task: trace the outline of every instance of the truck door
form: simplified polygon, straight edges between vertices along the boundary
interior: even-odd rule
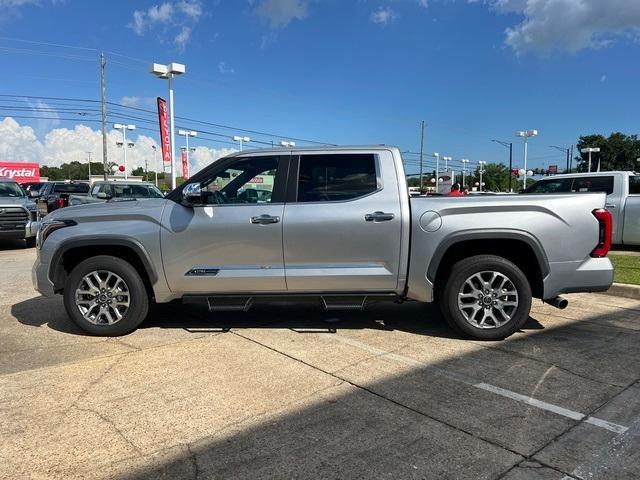
[[[286,291],[282,247],[282,221],[284,210],[284,194],[289,160],[289,156],[259,155],[260,156],[234,157],[218,162],[191,178],[190,183],[198,183],[202,197],[201,205],[185,206],[175,201],[168,203],[163,213],[161,233],[162,258],[166,278],[171,290],[187,293],[215,293],[282,292]]]
[[[397,179],[391,152],[370,153],[352,153],[304,153],[292,159],[284,216],[284,252],[287,289],[294,292],[350,292],[395,291],[398,286],[402,230],[399,182],[404,186],[404,179]]]
[[[629,194],[626,200],[624,208],[623,241],[624,245],[640,245],[640,175],[632,176],[629,177]]]

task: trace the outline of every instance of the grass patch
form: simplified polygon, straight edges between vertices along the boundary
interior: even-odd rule
[[[622,255],[608,255],[615,267],[615,273],[614,282],[623,283],[640,285],[640,256]]]

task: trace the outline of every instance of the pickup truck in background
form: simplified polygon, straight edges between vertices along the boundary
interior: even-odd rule
[[[34,247],[36,243],[36,235],[38,228],[38,223],[37,206],[26,194],[19,184],[12,180],[0,178],[0,239],[24,239],[25,243],[27,247]]]
[[[597,192],[604,192],[607,196],[605,207],[610,210],[613,217],[613,243],[623,245],[640,245],[640,174],[632,172],[613,171],[615,172],[604,172],[558,175],[540,180],[526,189],[524,193],[542,193],[547,194]]]
[[[450,325],[465,336],[481,339],[503,339],[521,328],[528,319],[533,296],[562,309],[568,304],[561,293],[607,291],[613,280],[613,267],[607,256],[611,241],[612,216],[605,208],[605,193],[538,195],[409,198],[401,154],[394,146],[304,148],[245,151],[217,160],[163,198],[71,207],[54,212],[43,220],[38,235],[38,256],[32,271],[35,288],[44,295],[62,294],[67,313],[82,329],[96,335],[117,336],[133,331],[146,317],[152,302],[203,302],[212,311],[249,309],[254,303],[310,300],[327,309],[363,309],[371,302],[437,301]],[[272,191],[266,202],[245,193],[256,186]]]
[[[99,181],[93,183],[89,192],[87,195],[71,195],[69,198],[69,205],[79,205],[91,203],[101,203],[113,199],[123,199],[163,198],[164,196],[160,190],[154,185],[150,183],[144,182],[108,181]]]
[[[38,193],[32,195],[36,198],[39,205],[39,210],[44,214],[49,213],[60,208],[68,207],[69,203],[69,198],[71,195],[78,196],[87,196],[90,189],[89,183],[83,182],[73,182],[53,181],[44,183],[37,191]]]

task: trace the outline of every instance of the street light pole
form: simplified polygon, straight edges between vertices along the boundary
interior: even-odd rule
[[[443,156],[443,160],[445,161],[445,172],[449,173],[449,169],[448,162],[452,160],[452,157],[450,156]]]
[[[464,189],[466,177],[466,167],[469,162],[469,160],[467,159],[461,159],[461,162],[463,166],[462,171],[462,188]]]
[[[243,149],[243,142],[246,143],[251,141],[250,137],[244,136],[237,136],[237,135],[232,137],[233,140],[239,143],[239,149],[242,153]]]
[[[155,185],[157,188],[158,184],[158,172],[157,153],[157,149],[156,145],[152,145],[152,147],[154,154],[154,160],[155,180]]]
[[[293,141],[280,141],[280,146],[281,146],[285,148],[290,148],[295,147],[296,143]],[[272,149],[273,147],[273,142],[272,144]]]
[[[177,134],[185,136],[186,154],[186,161],[188,166],[189,164],[189,156],[190,152],[189,143],[189,137],[196,137],[197,135],[197,131],[192,131],[194,130],[189,131],[185,130],[179,130]],[[185,173],[183,170],[183,178]]]
[[[124,177],[126,181],[128,179],[127,164],[127,149],[129,145],[126,140],[126,130],[131,130],[129,131],[135,130],[136,126],[131,124],[125,125],[127,124],[113,124],[114,128],[122,131],[123,140],[122,141],[123,152],[124,168]],[[133,146],[133,144],[130,145]]]
[[[581,153],[588,153],[588,159],[589,157],[588,164],[588,170],[589,174],[591,172],[592,160],[592,153],[598,153],[600,152],[600,148],[596,148],[588,147],[589,148],[585,148],[581,149]]]
[[[171,157],[172,155],[171,166],[171,183],[172,189],[176,189],[176,176],[175,141],[174,110],[174,100],[173,81],[174,77],[185,73],[186,69],[185,65],[173,62],[171,64],[165,65],[154,63],[151,67],[151,72],[159,78],[168,79],[169,99],[170,127]]]
[[[516,137],[520,137],[524,138],[524,164],[523,185],[523,189],[526,189],[527,171],[528,142],[528,139],[534,137],[538,135],[538,130],[528,130],[526,131],[519,131],[515,133]]]
[[[421,194],[423,191],[423,157],[424,137],[424,133],[425,123],[422,119],[421,126],[420,151],[420,183],[419,181],[420,189]]]
[[[486,165],[486,161],[478,161],[479,169],[479,191],[482,192],[483,190],[483,174],[485,173],[484,168],[485,163]]]
[[[433,155],[436,159],[436,176],[435,174],[436,189],[435,193],[439,193],[439,166],[440,154],[434,151]]]
[[[91,183],[91,159],[92,153],[93,152],[89,151],[87,152],[86,152],[88,156],[88,178],[90,185]]]

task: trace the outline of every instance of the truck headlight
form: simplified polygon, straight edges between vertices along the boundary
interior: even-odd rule
[[[67,227],[77,225],[76,221],[70,220],[58,220],[53,219],[49,220],[43,220],[40,224],[37,235],[36,242],[37,246],[41,247],[50,234],[55,231]]]

